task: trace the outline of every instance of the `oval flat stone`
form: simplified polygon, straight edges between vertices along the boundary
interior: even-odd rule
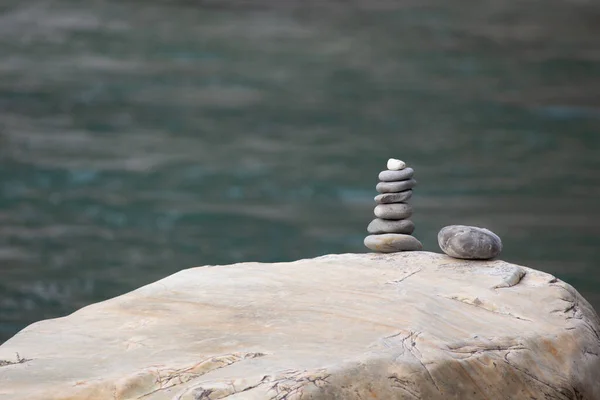
[[[495,234],[488,229],[470,226],[456,225],[443,227],[438,234],[438,243],[442,251],[451,257],[463,259],[478,259],[483,260],[493,258],[499,255],[502,249],[502,243],[500,237]]]
[[[378,204],[384,204],[404,202],[408,200],[412,197],[412,190],[407,190],[402,192],[394,193],[386,193],[377,195],[374,199]]]
[[[404,203],[393,203],[391,204],[381,204],[377,205],[374,209],[374,213],[376,217],[383,219],[399,220],[409,218],[412,214],[412,209],[411,205]]]
[[[380,219],[378,218],[371,221],[367,228],[367,231],[372,234],[393,233],[399,233],[411,235],[415,228],[414,223],[410,220],[406,219],[400,220],[392,220]]]
[[[380,193],[395,193],[405,191],[413,188],[417,184],[416,180],[412,179],[402,181],[386,182],[379,182],[376,186],[376,190]]]
[[[415,251],[422,250],[423,246],[419,240],[412,236],[403,234],[382,234],[378,235],[369,235],[363,240],[366,247],[374,251],[385,253],[407,251]]]
[[[414,174],[414,170],[410,167],[398,171],[390,170],[381,171],[378,176],[379,180],[388,182],[395,181],[400,181],[412,178]]]

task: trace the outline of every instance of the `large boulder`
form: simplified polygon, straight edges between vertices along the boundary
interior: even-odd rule
[[[465,261],[427,252],[405,252],[393,254],[355,254],[333,255],[287,263],[268,264],[252,263],[194,268],[183,271],[119,297],[86,307],[66,317],[38,322],[24,329],[0,348],[0,398],[13,400],[120,399],[158,400],[247,399],[600,399],[600,320],[591,306],[569,285],[548,274],[502,261]]]

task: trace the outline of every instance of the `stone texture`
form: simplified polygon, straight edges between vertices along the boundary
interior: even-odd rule
[[[443,252],[452,257],[463,259],[477,259],[482,260],[494,258],[499,255],[502,249],[502,243],[500,238],[495,234],[487,229],[469,226],[457,225],[453,225],[442,228],[438,234],[438,243]]]
[[[387,234],[382,234],[370,235],[365,238],[364,241],[365,246],[370,249],[377,252],[386,253],[408,251],[415,251],[422,250],[423,247],[420,241],[414,237],[406,234],[401,234],[389,233]]]
[[[410,220],[406,219],[400,220],[392,220],[380,219],[378,218],[371,221],[367,228],[367,231],[372,234],[391,233],[399,233],[411,235],[415,228],[414,223]]]
[[[375,196],[374,200],[379,204],[399,203],[408,201],[412,196],[413,193],[412,190],[407,190],[402,192],[394,193],[385,193]]]
[[[407,168],[397,171],[393,171],[389,170],[381,171],[378,176],[379,180],[388,182],[395,181],[399,181],[406,180],[412,178],[414,174],[414,170],[411,168]]]
[[[390,158],[387,162],[387,166],[388,170],[400,170],[405,169],[406,165],[404,161],[398,159]]]
[[[0,400],[172,400],[223,399],[227,400],[300,399],[429,399],[509,400],[520,399],[600,399],[600,320],[588,302],[571,286],[546,273],[500,261],[466,261],[426,252],[406,252],[391,254],[344,254],[276,264],[249,263],[188,269],[124,295],[83,308],[67,317],[39,322],[29,326],[0,347],[0,360],[15,360],[17,352],[24,362],[0,365]]]
[[[410,180],[391,182],[379,182],[376,186],[376,190],[380,193],[396,193],[406,191],[411,189],[416,186],[416,180],[412,179],[408,179]]]
[[[412,209],[411,205],[404,203],[394,203],[392,204],[381,204],[377,205],[374,209],[374,213],[376,217],[383,219],[390,219],[394,220],[403,219],[409,218],[412,214]]]

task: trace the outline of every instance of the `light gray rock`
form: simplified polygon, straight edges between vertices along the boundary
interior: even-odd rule
[[[380,193],[395,193],[404,191],[409,190],[416,186],[416,180],[412,179],[402,181],[386,182],[379,182],[376,186],[376,190]]]
[[[600,319],[592,307],[573,287],[546,273],[500,261],[459,261],[440,254],[420,251],[389,254],[342,254],[282,263],[245,263],[187,269],[123,295],[81,309],[65,317],[37,322],[27,327],[0,346],[0,400],[179,400],[210,399],[237,400],[414,399],[441,400],[600,399]]]
[[[423,249],[422,245],[420,241],[411,235],[402,234],[389,233],[385,234],[368,235],[364,240],[364,245],[368,248],[377,252],[386,253],[408,251],[418,251]]]
[[[388,170],[381,171],[378,176],[379,180],[384,181],[399,181],[406,180],[412,178],[414,174],[414,171],[411,167],[396,171]]]
[[[442,228],[438,234],[438,242],[442,251],[451,257],[463,259],[477,259],[482,260],[494,258],[499,255],[502,249],[502,243],[500,237],[495,234],[488,229],[470,226],[458,225],[452,225]]]
[[[371,221],[367,228],[367,231],[372,234],[393,233],[412,234],[415,228],[414,223],[410,220],[406,219],[400,220],[389,220],[377,218]]]
[[[403,192],[391,193],[386,193],[377,195],[374,199],[378,204],[384,204],[395,203],[406,202],[411,198],[413,193],[412,190],[401,191]]]
[[[379,204],[374,208],[374,212],[375,216],[382,219],[397,220],[409,218],[412,214],[412,206],[408,204],[404,203],[394,203],[390,204]]]

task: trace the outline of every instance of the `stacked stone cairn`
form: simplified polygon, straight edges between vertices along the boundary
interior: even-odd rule
[[[416,183],[413,177],[415,171],[411,168],[407,168],[403,161],[393,158],[388,160],[387,170],[380,172],[379,177],[380,181],[375,188],[380,194],[373,198],[377,204],[374,210],[376,218],[368,225],[367,231],[371,234],[364,239],[365,246],[373,251],[385,253],[422,250],[422,245],[420,241],[411,235],[415,227],[413,222],[409,219],[412,215],[412,206],[406,202],[412,197],[412,190]]]

